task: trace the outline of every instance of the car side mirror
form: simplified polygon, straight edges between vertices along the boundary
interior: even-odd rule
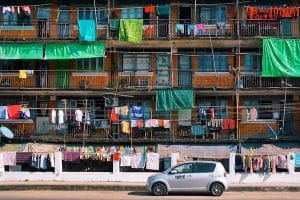
[[[177,170],[171,170],[170,174],[177,174],[178,173]]]

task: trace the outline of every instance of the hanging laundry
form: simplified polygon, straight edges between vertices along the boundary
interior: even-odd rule
[[[151,119],[150,121],[151,127],[157,128],[158,127],[159,127],[158,119]]]
[[[23,119],[29,119],[31,115],[30,112],[29,108],[25,105],[23,105],[22,107],[21,105],[20,114],[20,118]]]
[[[137,120],[137,127],[139,128],[143,128],[144,126],[143,121],[144,120],[141,119]]]
[[[121,124],[121,128],[123,133],[130,134],[130,127],[129,122],[125,121],[122,121]]]
[[[250,110],[250,120],[252,121],[256,121],[257,117],[257,111],[255,107],[252,107]]]
[[[183,126],[191,126],[191,109],[180,109],[182,110],[178,110],[178,125]]]
[[[137,120],[131,120],[131,126],[132,128],[137,127]]]
[[[115,111],[116,114],[119,115],[121,114],[121,108],[119,107],[114,107]]]
[[[184,34],[184,24],[176,24],[175,27],[175,32],[177,33]]]
[[[146,6],[144,9],[145,13],[154,13],[155,11],[155,7],[153,6]]]
[[[8,119],[8,115],[7,106],[0,106],[0,119]]]
[[[83,113],[82,110],[77,109],[76,111],[75,109],[75,120],[78,122],[82,122]]]
[[[197,115],[198,119],[205,119],[206,117],[206,112],[203,108],[199,107],[198,107],[197,111]]]
[[[22,79],[26,79],[27,77],[27,70],[19,70],[19,78]]]
[[[163,120],[163,127],[166,128],[170,128],[170,120]]]
[[[113,108],[112,108],[110,116],[110,121],[113,122],[118,122],[119,120],[119,116],[115,113],[115,109]]]
[[[20,115],[21,105],[9,105],[11,106],[7,106],[8,115],[9,119],[20,119]]]
[[[165,121],[163,119],[159,119],[158,121],[159,127],[163,127],[164,126],[163,122]]]
[[[231,119],[223,119],[222,125],[222,129],[232,129],[230,130],[235,129],[235,120]]]
[[[80,163],[80,152],[72,152],[64,151],[63,154],[63,160],[67,162],[78,163]]]
[[[96,41],[97,35],[96,27],[96,23],[95,20],[78,20],[78,25],[79,37],[79,41]]]
[[[110,30],[119,30],[119,28],[120,20],[118,19],[110,19],[110,24],[109,22],[110,28]]]
[[[32,152],[16,152],[16,164],[30,164],[32,159]]]
[[[64,114],[63,110],[60,109],[58,112],[58,123],[60,124],[64,124]]]
[[[146,121],[145,119],[145,128],[151,128],[152,127],[151,124],[151,119],[147,119]]]
[[[122,106],[121,109],[121,115],[126,116],[128,115],[128,110],[129,112],[128,106]]]
[[[125,166],[131,166],[132,160],[132,156],[130,155],[121,155],[121,159],[120,166],[124,167]]]
[[[169,5],[157,5],[156,12],[157,15],[170,15],[171,12],[170,7]]]
[[[56,124],[56,110],[52,109],[51,114],[51,122],[52,124]]]
[[[131,164],[131,168],[144,168],[145,166],[145,159],[142,153],[135,153],[137,154],[133,154],[132,157]]]
[[[205,127],[201,125],[192,125],[191,130],[192,135],[197,136],[206,134],[205,133]]]
[[[144,33],[142,34],[150,36],[155,34],[155,26],[153,25],[143,25],[143,31]]]
[[[131,119],[143,119],[143,116],[144,112],[143,107],[135,106],[133,106],[131,110]]]
[[[90,113],[87,111],[85,111],[84,114],[84,119],[85,123],[89,125],[90,123]]]
[[[194,28],[194,35],[201,35],[205,33],[205,25],[203,24],[196,24]]]
[[[15,166],[16,164],[16,152],[3,152],[3,164],[6,166]]]
[[[146,169],[153,170],[159,170],[159,163],[160,155],[157,153],[147,153],[146,156]]]
[[[188,24],[187,33],[188,35],[192,35],[193,32],[194,34],[194,26],[196,25],[192,24]]]
[[[143,19],[121,19],[120,21],[119,40],[120,41],[127,41],[136,43],[140,43],[142,42],[143,26]]]

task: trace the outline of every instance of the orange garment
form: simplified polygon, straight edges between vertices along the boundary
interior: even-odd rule
[[[21,105],[9,105],[8,107],[7,105],[7,110],[9,119],[20,119],[20,113]]]
[[[163,127],[164,125],[164,120],[163,119],[159,119],[158,122],[159,127]]]
[[[111,122],[118,122],[119,120],[119,116],[115,113],[115,109],[113,108],[112,107],[110,118]]]
[[[154,13],[155,11],[155,7],[153,6],[148,6],[144,8],[146,14],[147,13]]]
[[[222,129],[226,130],[227,129],[235,129],[235,120],[231,119],[224,119],[223,118]]]

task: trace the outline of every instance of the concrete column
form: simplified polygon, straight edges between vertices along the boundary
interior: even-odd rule
[[[118,160],[113,160],[113,174],[118,174],[120,171],[120,161]]]
[[[57,176],[61,174],[62,172],[62,152],[58,151],[59,152],[55,152],[55,173]]]
[[[231,152],[230,154],[229,161],[229,173],[230,175],[234,175],[235,173],[235,159],[236,153],[235,152]]]

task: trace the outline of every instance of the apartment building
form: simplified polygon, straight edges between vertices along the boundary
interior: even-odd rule
[[[282,141],[299,140],[300,120],[299,104],[300,82],[299,78],[291,76],[262,76],[263,40],[268,38],[297,39],[300,34],[299,2],[295,0],[251,1],[209,0],[182,1],[168,0],[164,1],[146,0],[141,1],[101,0],[25,0],[27,1],[1,1],[0,26],[0,106],[6,107],[7,112],[20,112],[13,109],[30,109],[30,116],[2,117],[0,123],[13,131],[15,135],[10,141],[19,142],[34,142],[126,144],[227,143],[237,144],[242,141],[250,140],[256,142],[276,138]]]

